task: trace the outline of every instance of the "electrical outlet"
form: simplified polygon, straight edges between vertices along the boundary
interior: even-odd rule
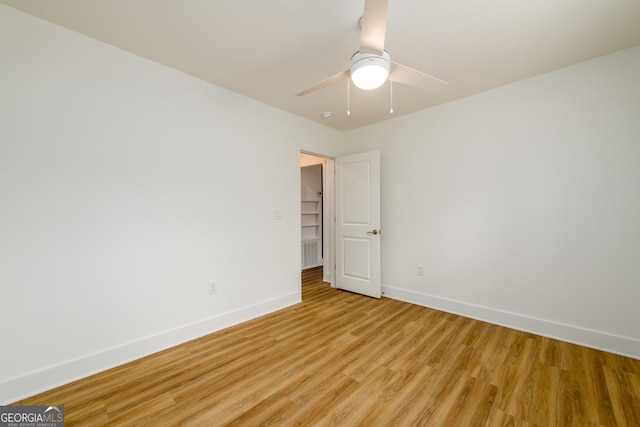
[[[218,286],[217,282],[213,282],[209,284],[209,295],[216,295],[218,290]]]
[[[424,266],[418,265],[416,270],[416,274],[419,276],[424,276]]]

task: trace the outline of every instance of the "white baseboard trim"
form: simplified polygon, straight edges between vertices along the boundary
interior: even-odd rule
[[[382,285],[383,296],[467,317],[551,338],[633,358],[640,359],[640,340],[610,334],[523,315],[471,304],[390,286]]]
[[[0,405],[6,405],[51,389],[132,361],[183,343],[238,324],[279,310],[300,302],[302,297],[299,291],[253,305],[218,315],[121,345],[109,348],[103,351],[85,356],[20,376],[0,381]]]

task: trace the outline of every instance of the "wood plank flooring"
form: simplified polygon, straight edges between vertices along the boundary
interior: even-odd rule
[[[66,426],[173,426],[343,425],[352,426],[640,426],[640,361],[635,360],[385,298],[378,300],[332,289],[321,281],[321,268],[303,272],[303,303],[187,343],[16,403],[31,405],[65,405]]]

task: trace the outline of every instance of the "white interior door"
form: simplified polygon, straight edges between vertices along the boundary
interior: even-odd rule
[[[336,287],[342,289],[377,298],[381,296],[380,254],[380,151],[374,151],[336,158],[335,162],[336,172],[335,190],[336,214]]]

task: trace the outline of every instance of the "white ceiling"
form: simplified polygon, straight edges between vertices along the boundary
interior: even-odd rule
[[[351,116],[346,115],[347,81],[304,97],[294,96],[301,90],[348,67],[350,57],[359,47],[359,19],[364,9],[364,0],[73,0],[0,0],[5,4],[244,95],[340,130],[352,129],[423,109],[619,50],[640,44],[640,0],[390,0],[386,44],[393,60],[450,82],[442,92],[433,93],[396,84],[393,88],[395,114],[389,115],[389,84],[368,93],[351,86]],[[326,111],[334,112],[331,121],[320,117]]]

